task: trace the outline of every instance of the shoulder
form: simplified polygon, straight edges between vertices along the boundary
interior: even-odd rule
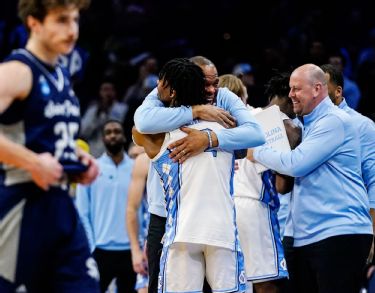
[[[27,78],[27,76],[31,77],[32,76],[32,72],[31,68],[27,64],[17,60],[11,60],[0,64],[0,70],[1,74],[6,74],[10,75],[16,74],[19,78],[20,79],[26,76]]]
[[[25,98],[28,96],[32,88],[33,82],[33,74],[31,68],[26,64],[20,61],[14,60],[8,61],[0,64],[0,78],[2,82],[8,90],[7,91],[9,95],[19,99]]]
[[[227,88],[225,87],[220,87],[219,89],[218,87],[217,98],[218,99],[229,99],[238,98],[238,96],[236,95],[231,91]]]

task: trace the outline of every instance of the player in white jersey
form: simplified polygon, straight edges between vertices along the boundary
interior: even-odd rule
[[[167,209],[167,220],[159,280],[159,292],[202,292],[204,277],[208,280],[213,292],[243,292],[246,288],[246,277],[244,269],[243,258],[240,248],[236,229],[234,204],[232,196],[233,153],[224,151],[218,148],[215,139],[211,135],[222,126],[216,123],[199,121],[189,127],[206,132],[209,138],[210,144],[206,151],[187,160],[182,164],[171,159],[168,147],[172,142],[184,137],[186,133],[179,130],[161,134],[149,135],[142,135],[134,127],[133,136],[136,143],[142,145],[153,163],[162,180],[164,189]],[[204,77],[201,69],[186,59],[174,59],[166,64],[160,73],[158,88],[160,99],[174,106],[204,103]]]
[[[244,254],[247,277],[249,287],[248,292],[251,292],[251,282],[254,283],[254,288],[257,293],[269,292],[278,292],[280,285],[272,280],[282,279],[288,276],[280,234],[277,213],[280,204],[276,188],[276,176],[269,170],[259,174],[254,163],[246,158],[237,160],[238,167],[234,176],[234,197],[236,208],[237,222],[241,244]],[[288,100],[288,84],[289,78],[276,77],[267,84],[267,89],[266,93],[270,100],[276,95],[278,101],[271,104],[277,103],[285,112],[287,109],[281,102],[285,102],[284,96]],[[234,75],[228,74],[219,77],[219,86],[226,87],[242,98],[245,104],[247,99],[246,90],[241,80]],[[289,117],[282,113],[283,120],[290,120]],[[288,136],[292,130],[288,128]],[[248,105],[249,110],[254,109]],[[284,182],[278,181],[280,185]]]

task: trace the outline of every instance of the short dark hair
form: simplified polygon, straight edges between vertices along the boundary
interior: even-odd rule
[[[206,104],[205,93],[205,77],[201,68],[186,58],[175,58],[166,63],[161,70],[159,74],[159,80],[164,82],[163,87],[171,86],[169,87],[176,92],[176,97],[172,106],[189,106],[201,104]]]
[[[124,130],[122,122],[116,119],[108,119],[108,121],[107,119],[103,125],[102,130],[102,134],[104,134],[104,131],[107,125],[111,123],[115,123],[119,125],[120,125],[121,128],[123,133],[124,133]]]
[[[24,24],[27,26],[26,21],[28,16],[32,16],[42,22],[47,14],[49,10],[60,7],[64,7],[72,5],[76,7],[80,10],[88,7],[90,3],[90,0],[19,0],[18,7],[18,15]]]
[[[344,86],[344,82],[343,73],[336,67],[331,64],[325,64],[320,66],[324,73],[328,73],[330,77],[330,82],[331,82],[337,86],[340,86],[343,90]]]
[[[265,86],[265,95],[268,99],[270,102],[274,97],[278,96],[280,98],[289,98],[290,86],[289,88],[290,73],[288,72],[281,72],[283,73],[278,73],[269,80],[268,82]]]

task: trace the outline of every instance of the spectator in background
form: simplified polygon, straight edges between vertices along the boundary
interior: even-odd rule
[[[101,133],[105,148],[105,151],[98,160],[100,170],[100,174],[96,180],[91,184],[87,186],[77,185],[76,205],[82,221],[84,225],[94,257],[97,262],[100,275],[100,282],[101,292],[105,292],[112,280],[116,277],[117,293],[126,293],[135,292],[134,288],[136,280],[136,274],[133,272],[130,249],[130,243],[125,223],[128,192],[134,161],[128,157],[124,150],[124,136],[121,122],[114,120],[109,120],[103,125]]]
[[[253,68],[249,63],[238,63],[233,67],[232,74],[239,78],[243,83],[245,86],[247,90],[248,96],[252,102],[257,98],[255,94],[254,96],[255,83],[255,79],[254,75]]]
[[[105,149],[102,138],[102,131],[104,123],[109,119],[113,119],[123,122],[128,109],[127,105],[117,100],[117,93],[114,81],[110,78],[105,78],[101,83],[99,89],[99,97],[88,108],[82,118],[81,129],[80,136],[89,143],[91,153],[94,157],[98,157],[103,153]]]
[[[150,75],[146,76],[142,83],[142,87],[140,88],[138,94],[139,92],[140,96],[134,96],[127,100],[126,104],[128,108],[127,114],[126,114],[123,125],[124,125],[124,132],[126,140],[130,143],[132,140],[131,131],[131,127],[127,127],[134,124],[133,118],[136,110],[142,103],[145,96],[146,96],[157,86],[158,76],[153,74],[148,74]]]
[[[359,107],[359,103],[361,98],[361,93],[357,83],[344,74],[345,60],[345,59],[342,54],[338,53],[336,54],[331,54],[328,59],[328,62],[332,65],[336,67],[343,75],[343,82],[346,86],[342,88],[343,92],[343,96],[345,97],[345,100],[349,107],[356,110]]]

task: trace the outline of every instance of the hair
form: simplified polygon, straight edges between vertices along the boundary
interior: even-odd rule
[[[32,16],[42,22],[50,10],[61,7],[66,7],[72,5],[79,9],[79,10],[87,8],[90,4],[90,0],[19,0],[18,7],[18,16],[27,27],[26,21],[28,16]]]
[[[102,134],[104,134],[105,129],[108,124],[112,123],[116,123],[121,126],[122,131],[124,134],[124,130],[122,122],[116,119],[108,119],[108,121],[107,119],[103,125],[102,130]]]
[[[265,95],[268,99],[270,101],[277,96],[277,97],[282,98],[288,98],[290,89],[289,84],[290,77],[290,73],[288,72],[282,72],[284,73],[279,73],[274,76],[269,80],[265,86]]]
[[[190,61],[199,66],[214,66],[215,68],[215,64],[210,60],[205,57],[201,56],[194,56],[189,59]]]
[[[177,93],[172,106],[189,106],[201,104],[206,104],[205,95],[205,81],[203,72],[201,68],[186,58],[175,58],[166,63],[161,70],[159,74],[159,80],[163,82],[163,87],[171,86],[169,87]]]
[[[245,93],[244,90],[245,85],[243,83],[240,78],[232,74],[227,74],[219,76],[219,81],[218,86],[221,87],[226,87],[235,94],[240,97],[243,97]]]
[[[343,89],[344,87],[344,80],[342,72],[334,66],[330,64],[325,64],[321,66],[320,67],[324,72],[329,74],[330,78],[330,83],[331,81],[334,85],[339,86]]]

